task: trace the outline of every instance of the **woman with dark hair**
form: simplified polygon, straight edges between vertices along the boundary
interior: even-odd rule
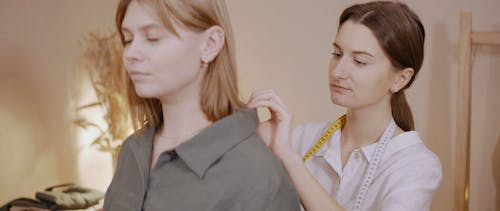
[[[293,180],[304,209],[309,211],[314,210],[379,210],[390,211],[429,210],[433,196],[442,179],[442,170],[439,158],[425,146],[414,128],[413,116],[405,96],[405,90],[412,84],[422,65],[424,54],[425,30],[418,16],[403,3],[378,1],[354,5],[344,10],[340,17],[338,31],[332,46],[333,51],[329,69],[329,84],[332,102],[347,109],[346,114],[335,121],[322,123],[309,123],[291,129],[291,115],[284,104],[273,91],[262,91],[254,93],[248,103],[248,107],[268,107],[271,112],[271,119],[260,125],[260,134],[280,160]]]

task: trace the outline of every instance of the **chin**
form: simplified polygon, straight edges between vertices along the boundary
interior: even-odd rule
[[[154,90],[149,87],[146,87],[136,86],[135,89],[136,94],[140,97],[143,98],[157,98],[161,95],[156,91]]]
[[[332,93],[330,97],[331,102],[336,105],[344,107],[351,107],[352,105],[353,104],[349,102],[352,100],[346,98],[348,98],[348,97],[344,95],[340,95],[338,94]]]

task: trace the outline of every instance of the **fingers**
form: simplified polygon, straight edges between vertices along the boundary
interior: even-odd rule
[[[286,155],[291,150],[290,141],[290,136],[292,121],[292,116],[283,102],[276,93],[272,90],[255,91],[251,96],[249,101],[246,106],[250,108],[254,108],[263,107],[269,109],[271,114],[271,119],[260,124],[258,129],[258,133],[264,141],[272,150],[279,157],[284,157],[282,155]]]
[[[275,91],[271,90],[262,90],[252,93],[252,94],[247,105],[249,107],[254,108],[256,103],[262,101],[270,101],[280,106],[285,110],[288,110],[285,104],[282,100],[276,93]]]
[[[272,124],[268,121],[264,122],[259,123],[259,125],[257,131],[260,136],[266,145],[267,146],[269,147],[272,141],[273,133],[273,128]]]
[[[291,119],[291,115],[287,108],[283,102],[277,95],[274,91],[270,90],[263,90],[265,91],[260,91],[253,93],[247,105],[250,108],[264,107],[269,109],[271,113],[271,118],[276,118],[279,120],[289,120]]]

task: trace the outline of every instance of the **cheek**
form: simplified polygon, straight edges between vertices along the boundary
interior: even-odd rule
[[[200,67],[200,63],[197,58],[198,58],[194,50],[188,46],[170,46],[158,50],[151,55],[151,64],[156,71],[163,73],[169,73],[178,74],[182,75],[191,73],[198,70]]]
[[[390,82],[386,76],[382,76],[380,73],[372,72],[372,74],[366,74],[362,75],[360,74],[353,76],[353,82],[355,85],[356,90],[355,90],[357,95],[360,95],[360,97],[377,98],[386,94],[390,86]]]
[[[185,87],[189,84],[196,83],[200,77],[201,69],[201,63],[196,55],[192,49],[182,48],[178,48],[175,52],[167,51],[161,53],[155,58],[157,62],[155,62],[156,67],[154,67],[156,76],[155,85],[167,92],[174,91],[180,88]]]

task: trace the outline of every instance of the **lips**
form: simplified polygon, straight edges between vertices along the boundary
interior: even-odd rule
[[[333,90],[337,92],[350,91],[351,89],[345,87],[337,84],[331,84],[330,86]]]
[[[130,76],[131,80],[136,81],[140,81],[146,79],[151,76],[151,74],[139,71],[130,71],[129,74],[129,78]]]

